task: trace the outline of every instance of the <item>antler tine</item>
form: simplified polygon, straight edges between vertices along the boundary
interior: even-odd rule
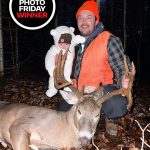
[[[60,68],[61,72],[60,70],[61,76],[64,76],[64,69],[65,63],[67,56],[67,54],[69,50],[68,48],[63,56],[61,52],[61,59]]]
[[[132,64],[132,68],[130,72],[129,71],[130,80],[129,87],[132,88],[134,80],[134,79],[136,72],[134,63],[132,62],[131,66]]]
[[[98,98],[97,104],[100,105],[105,101],[113,96],[121,94],[126,93],[127,89],[123,88],[119,89],[118,89],[107,93],[103,95],[99,95],[99,100]]]
[[[55,76],[53,77],[55,78],[53,79],[57,79],[59,81],[62,75],[61,74],[61,65],[62,61],[61,63],[62,57],[62,49],[58,55],[58,59],[56,63],[56,67],[54,71],[54,75],[55,74],[56,72],[56,78],[55,77]],[[57,82],[56,81],[56,83],[57,83]]]
[[[60,89],[67,86],[71,84],[71,83],[66,80],[64,76],[64,67],[67,56],[68,51],[67,49],[64,55],[62,54],[62,50],[61,50],[58,56],[58,60],[56,65],[56,69],[55,67],[53,74],[54,74],[54,84],[57,89]]]
[[[124,55],[124,60],[125,72],[124,71],[125,76],[128,76],[129,70],[127,63],[127,57],[128,56]]]
[[[130,110],[133,104],[132,90],[134,79],[136,72],[135,67],[133,62],[132,61],[130,72],[127,64],[127,57],[128,56],[124,55],[124,59],[125,71],[125,75],[128,79],[129,77],[129,85],[126,92],[126,96],[128,101],[128,106],[127,107],[130,112]]]

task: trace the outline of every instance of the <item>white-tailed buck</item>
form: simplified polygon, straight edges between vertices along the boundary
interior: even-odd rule
[[[74,88],[70,86],[73,92],[68,92],[68,94],[71,94],[71,99],[74,104],[68,112],[62,112],[46,108],[34,106],[30,106],[25,104],[11,104],[7,102],[0,101],[0,140],[3,145],[7,144],[11,145],[14,150],[30,150],[33,145],[41,149],[47,149],[45,148],[54,149],[60,149],[65,148],[69,149],[72,147],[78,148],[85,147],[90,143],[91,139],[94,135],[98,123],[100,118],[101,106],[104,101],[110,97],[114,95],[123,94],[121,93],[128,94],[129,101],[129,105],[133,104],[132,103],[132,97],[131,92],[135,71],[134,65],[132,65],[132,71],[128,73],[130,79],[130,85],[128,89],[120,89],[107,94],[103,95],[103,91],[101,87],[96,91],[90,94],[83,94],[79,92]],[[58,89],[62,88],[62,87],[70,85],[63,77],[63,69],[66,53],[63,57],[61,53],[59,55],[57,67],[54,72],[55,80],[55,84]]]

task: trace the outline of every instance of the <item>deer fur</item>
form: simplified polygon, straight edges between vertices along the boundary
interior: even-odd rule
[[[13,104],[4,101],[0,101],[0,140],[2,143],[10,144],[14,150],[30,150],[30,145],[34,145],[42,149],[46,148],[59,149],[65,148],[70,149],[68,148],[74,147],[79,148],[87,146],[94,134],[100,117],[100,107],[94,99],[92,95],[84,95],[76,97],[75,95],[72,95],[75,103],[70,110],[66,112],[62,112],[46,108],[35,106],[31,106],[24,104],[17,103]]]

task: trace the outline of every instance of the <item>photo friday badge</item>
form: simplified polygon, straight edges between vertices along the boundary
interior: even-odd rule
[[[56,7],[55,0],[10,0],[9,5],[9,10],[12,18],[15,22],[16,24],[25,29],[32,30],[36,30],[45,27],[52,19],[55,13]]]

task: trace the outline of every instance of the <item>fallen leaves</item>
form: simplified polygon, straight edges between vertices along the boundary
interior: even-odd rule
[[[101,115],[101,119],[98,125],[98,127],[94,137],[94,143],[99,149],[100,150],[140,150],[142,142],[140,139],[141,135],[142,137],[142,132],[139,127],[135,121],[136,120],[138,120],[142,127],[144,127],[149,123],[150,117],[150,97],[149,92],[150,94],[150,88],[148,87],[138,87],[134,89],[134,103],[133,110],[127,115],[123,118],[119,119],[118,124],[118,130],[119,132],[117,137],[111,136],[108,135],[105,131],[105,118],[103,114]],[[59,103],[62,99],[62,97],[58,94],[52,98],[46,97],[45,93],[47,89],[47,81],[41,80],[42,79],[37,80],[23,79],[11,79],[13,78],[5,80],[5,84],[0,84],[0,100],[3,100],[8,101],[14,103],[16,102],[45,107],[55,109],[58,107]],[[145,133],[145,139],[147,143],[150,143],[150,138],[149,133]],[[95,147],[91,144],[87,146],[86,150],[95,150]],[[0,150],[9,150],[4,148],[0,145]],[[148,150],[149,148],[145,146],[144,145],[144,150]],[[72,148],[72,150],[77,150],[74,148]],[[68,149],[64,149],[62,150],[66,150]]]

